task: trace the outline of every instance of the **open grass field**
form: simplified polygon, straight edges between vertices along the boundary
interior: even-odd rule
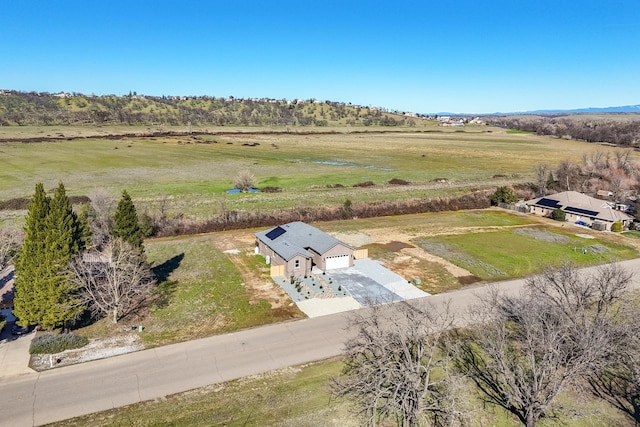
[[[196,427],[203,426],[256,426],[307,427],[325,426],[346,427],[362,425],[362,421],[356,414],[356,410],[347,401],[332,399],[328,386],[330,378],[339,376],[342,364],[338,359],[278,371],[221,384],[214,385],[167,397],[161,400],[151,401],[68,420],[50,425],[67,427],[80,426],[153,426]],[[599,427],[631,425],[611,407],[576,390],[561,396],[562,409],[556,413],[554,418],[541,420],[540,427],[561,425],[571,427],[586,426]],[[491,426],[500,427],[514,427],[521,424],[503,410],[481,402],[470,390],[468,399],[471,407],[469,426],[477,427]],[[382,423],[380,427],[391,427],[394,423]]]
[[[567,158],[579,160],[585,152],[616,150],[611,147],[523,134],[511,134],[502,129],[483,126],[471,126],[463,129],[437,128],[386,130],[375,129],[335,130],[331,133],[260,133],[260,129],[215,129],[225,134],[143,138],[131,137],[116,140],[100,138],[109,133],[133,132],[128,128],[34,128],[8,127],[0,130],[0,137],[12,134],[16,142],[0,143],[0,200],[30,196],[36,183],[41,182],[49,189],[63,181],[69,195],[89,195],[97,189],[106,189],[118,197],[124,188],[131,194],[140,210],[156,211],[164,200],[170,213],[196,219],[206,218],[220,211],[221,207],[238,210],[271,210],[332,205],[339,206],[347,199],[354,201],[392,201],[420,197],[456,196],[475,188],[489,188],[504,184],[533,181],[533,166],[543,160],[554,165]],[[226,194],[238,172],[246,168],[257,177],[258,187],[280,187],[283,192],[233,195]],[[95,135],[95,137],[51,142],[23,143],[19,140],[40,133],[44,135]],[[354,184],[371,180],[376,186],[365,188],[353,188]],[[410,181],[410,185],[391,185],[387,182],[394,178]],[[345,187],[328,188],[337,184]]]
[[[619,260],[631,259],[637,257],[638,253],[635,248],[576,236],[577,229],[561,232],[557,230],[550,231],[542,227],[481,232],[414,239],[417,244],[428,252],[439,255],[464,268],[483,280],[503,280],[519,277],[525,277],[539,272],[546,267],[568,261],[580,265],[590,265]]]

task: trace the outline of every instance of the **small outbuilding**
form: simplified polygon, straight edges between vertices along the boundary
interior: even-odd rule
[[[309,276],[314,266],[324,271],[335,269],[352,267],[354,263],[354,250],[351,246],[312,226],[302,222],[292,222],[277,227],[256,233],[255,252],[265,257],[272,266],[281,266],[281,275],[285,277]]]

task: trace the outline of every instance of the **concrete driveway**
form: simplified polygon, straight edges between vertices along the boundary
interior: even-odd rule
[[[13,336],[11,332],[12,321],[8,322],[0,335],[0,378],[7,377],[12,377],[16,375],[34,373],[35,371],[28,367],[30,358],[29,349],[31,342],[35,335],[35,332],[20,336]]]
[[[409,299],[424,297],[430,295],[418,289],[412,285],[404,278],[389,270],[379,263],[373,260],[367,258],[356,260],[353,267],[342,269],[330,270],[328,273],[331,278],[347,290],[357,302],[364,306],[370,306],[385,303],[397,302]]]

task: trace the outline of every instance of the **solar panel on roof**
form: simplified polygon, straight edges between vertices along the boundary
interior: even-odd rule
[[[564,211],[581,214],[593,217],[597,217],[598,213],[599,212],[590,210],[572,207],[568,207],[564,209],[566,210]]]
[[[561,206],[558,201],[546,198],[542,198],[535,204],[542,206],[552,208],[560,208]]]
[[[285,230],[279,226],[278,226],[266,234],[266,237],[270,239],[270,240],[274,240],[276,239],[286,232],[286,230]]]

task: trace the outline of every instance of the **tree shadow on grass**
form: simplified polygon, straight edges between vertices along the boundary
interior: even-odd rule
[[[152,272],[156,277],[158,285],[153,291],[153,306],[160,308],[166,307],[170,302],[173,295],[178,286],[178,282],[173,280],[168,280],[171,273],[177,269],[184,257],[184,253],[182,253],[173,257],[161,264],[152,268]]]
[[[178,268],[185,255],[184,253],[181,253],[158,265],[152,268],[152,271],[156,278],[159,284],[168,280],[170,274]]]

